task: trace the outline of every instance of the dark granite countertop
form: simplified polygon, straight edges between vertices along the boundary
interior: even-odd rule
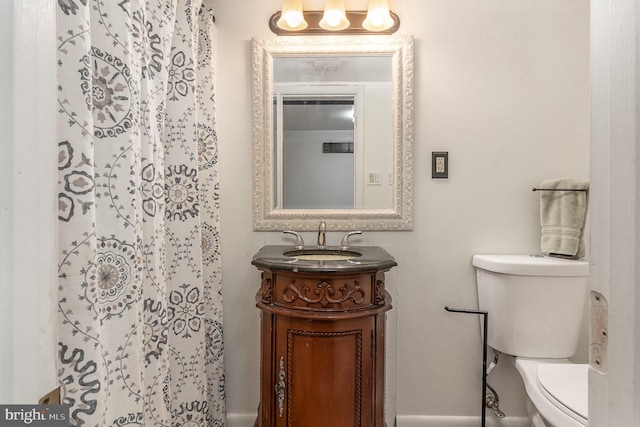
[[[261,248],[253,257],[251,263],[259,269],[271,269],[286,270],[294,272],[348,273],[353,272],[375,270],[387,270],[397,265],[396,261],[390,254],[380,247],[376,246],[350,246],[346,251],[362,254],[349,259],[339,260],[322,260],[300,259],[284,255],[288,252],[299,251],[292,245],[268,245]],[[340,247],[325,247],[325,251],[338,253],[343,252]],[[315,251],[319,249],[310,245],[301,250]]]

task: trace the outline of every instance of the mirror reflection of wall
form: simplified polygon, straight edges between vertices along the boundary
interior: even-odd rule
[[[283,100],[283,127],[282,162],[283,168],[282,205],[283,209],[355,209],[354,186],[354,112],[355,96],[325,96],[285,96]]]
[[[354,56],[274,57],[274,64],[274,197],[274,209],[389,209],[393,207],[393,128],[391,60],[389,56]],[[353,153],[322,152],[322,143],[353,142]],[[337,120],[342,113],[347,120]]]

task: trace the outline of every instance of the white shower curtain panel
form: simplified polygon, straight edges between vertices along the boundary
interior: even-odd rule
[[[58,0],[58,115],[59,277],[59,378],[64,403],[69,404],[72,425],[93,426],[225,426],[225,412],[219,236],[219,208],[213,80],[215,33],[212,10],[200,0]]]

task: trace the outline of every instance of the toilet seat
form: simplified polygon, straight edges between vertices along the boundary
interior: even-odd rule
[[[587,415],[588,399],[588,365],[573,364],[565,359],[534,359],[517,357],[514,364],[522,377],[528,397],[548,426],[563,427],[583,427],[588,425]],[[571,385],[572,380],[578,385]],[[539,374],[543,381],[540,381]]]
[[[586,425],[588,413],[588,365],[584,364],[565,364],[539,363],[537,370],[538,383],[542,392],[552,403],[566,414],[578,421]]]

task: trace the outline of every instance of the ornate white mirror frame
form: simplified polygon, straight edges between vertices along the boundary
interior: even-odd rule
[[[252,39],[252,88],[253,200],[253,226],[255,231],[316,230],[320,221],[325,220],[329,230],[411,230],[413,226],[413,134],[414,130],[413,107],[413,38],[409,36],[318,36],[280,37],[273,39]],[[273,76],[273,58],[281,56],[299,56],[308,57],[313,55],[336,56],[387,56],[391,57],[393,96],[392,102],[393,148],[393,200],[391,209],[274,209],[274,203]]]

